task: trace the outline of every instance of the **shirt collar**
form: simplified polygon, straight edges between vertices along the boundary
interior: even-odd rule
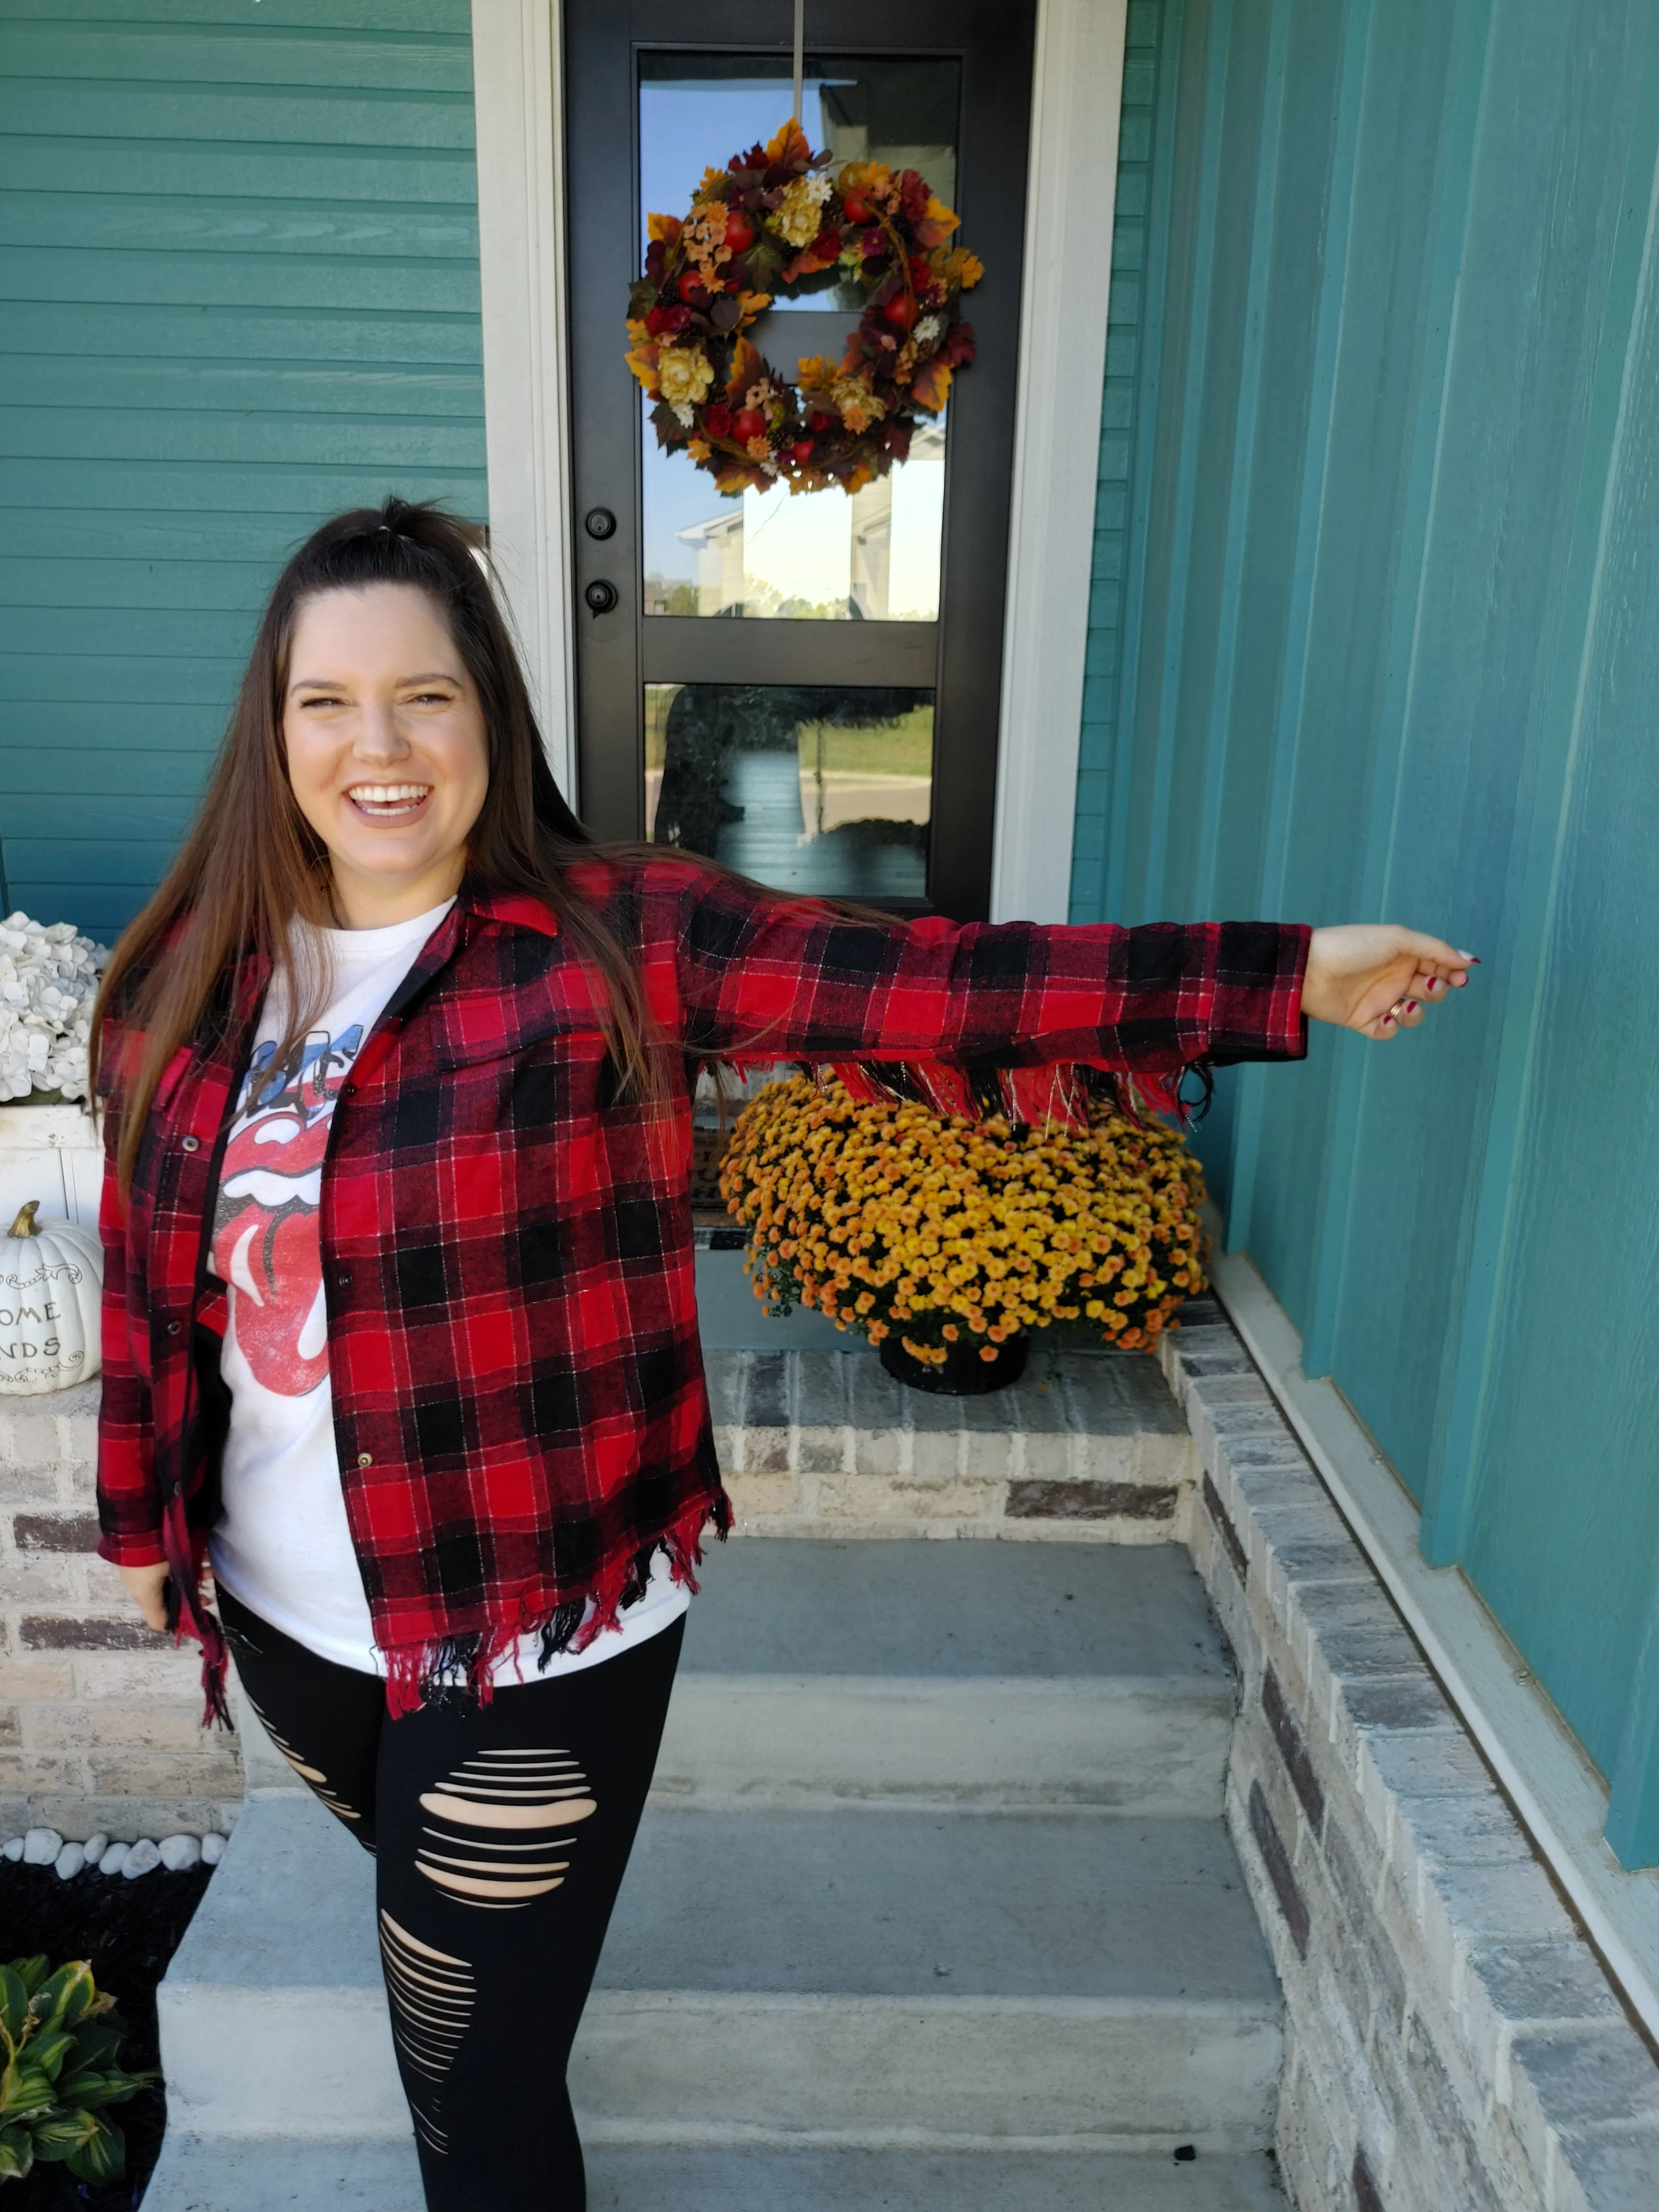
[[[468,916],[480,921],[531,931],[547,937],[556,937],[561,930],[557,917],[545,902],[528,894],[495,891],[471,877],[464,879],[457,897],[457,907]]]

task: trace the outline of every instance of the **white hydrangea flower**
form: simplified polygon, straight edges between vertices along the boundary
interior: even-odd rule
[[[92,1006],[109,951],[66,923],[43,926],[18,911],[0,922],[0,1102],[26,1098],[35,1090],[56,1091],[72,1100],[87,1094]]]

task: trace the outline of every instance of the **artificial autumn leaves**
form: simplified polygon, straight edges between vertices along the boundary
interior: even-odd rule
[[[766,145],[734,156],[726,171],[708,170],[686,219],[651,214],[646,274],[632,287],[628,364],[655,405],[652,416],[662,446],[684,450],[729,495],[785,481],[794,492],[839,485],[851,495],[907,457],[915,421],[944,408],[954,373],[975,359],[973,328],[959,313],[960,295],[984,274],[975,257],[949,241],[959,221],[915,173],[866,161],[845,164],[833,180],[793,119]],[[778,295],[821,289],[840,281],[857,285],[866,303],[841,361],[804,360],[793,383],[767,362],[745,333]]]

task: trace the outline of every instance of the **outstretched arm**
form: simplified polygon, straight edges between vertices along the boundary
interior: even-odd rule
[[[854,920],[803,902],[760,899],[725,878],[704,877],[688,890],[678,919],[677,972],[681,1034],[690,1050],[710,1056],[828,1061],[902,1060],[1032,1067],[1080,1060],[1135,1074],[1169,1075],[1204,1059],[1296,1058],[1306,1048],[1300,999],[1309,933],[1300,926],[1249,923],[1053,927],[1025,923],[957,926],[936,918],[908,924]]]
[[[861,922],[805,902],[765,898],[682,861],[675,871],[678,997],[685,1043],[712,1056],[854,1060],[913,1059],[1031,1066],[1082,1060],[1132,1073],[1169,1073],[1194,1062],[1301,1057],[1308,1018],[1337,1024],[1382,1041],[1421,1021],[1424,1008],[1468,981],[1469,958],[1437,939],[1387,926],[1319,929],[1267,923],[1158,924],[1140,927]]]

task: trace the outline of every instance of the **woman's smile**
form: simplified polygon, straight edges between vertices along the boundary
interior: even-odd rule
[[[384,785],[360,783],[351,786],[343,795],[358,813],[367,820],[407,822],[417,814],[432,794],[431,785],[406,782]]]

